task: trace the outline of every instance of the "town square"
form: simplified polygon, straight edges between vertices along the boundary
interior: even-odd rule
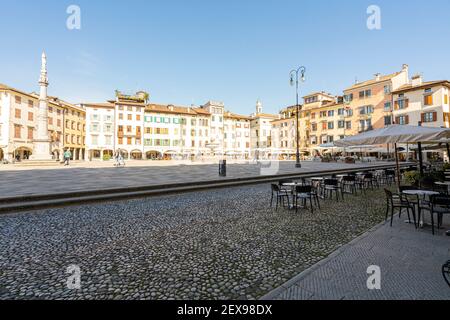
[[[376,4],[312,1],[185,2],[138,1],[107,3],[100,0],[56,4],[46,0],[31,2],[3,3],[7,12],[21,11],[28,20],[13,26],[13,17],[6,17],[0,24],[7,32],[5,40],[34,37],[29,46],[21,42],[0,54],[0,245],[0,301],[59,300],[177,302],[171,315],[212,318],[219,315],[274,315],[280,310],[275,303],[308,301],[363,300],[423,301],[450,300],[450,68],[445,55],[449,48],[433,53],[420,45],[414,50],[390,50],[397,45],[417,45],[425,38],[439,43],[440,39],[425,28],[405,33],[406,18],[392,13],[405,9],[410,15],[421,11],[419,3],[380,1]],[[445,19],[428,19],[428,23],[450,36],[450,26]],[[242,301],[219,308],[206,303]],[[448,2],[430,0],[448,10]],[[37,25],[33,13],[42,9]],[[204,306],[188,303],[204,301]],[[297,20],[297,12],[306,17]]]

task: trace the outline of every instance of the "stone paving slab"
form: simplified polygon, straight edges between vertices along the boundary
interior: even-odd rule
[[[161,166],[150,165],[146,167],[140,166],[128,166],[124,168],[115,168],[111,162],[109,167],[90,167],[90,163],[78,164],[74,167],[40,168],[7,171],[4,166],[0,171],[0,197],[7,197],[81,191],[86,191],[116,188],[136,187],[177,183],[218,180],[218,165],[212,164]],[[365,168],[376,165],[392,165],[392,163],[379,162],[359,164],[303,162],[303,168],[295,169],[294,162],[277,162],[273,165],[279,165],[279,169],[270,174],[308,173],[319,171],[346,169]],[[248,164],[229,164],[227,170],[227,178],[239,178],[260,176],[267,172],[263,169],[269,164],[246,163]]]
[[[377,227],[343,247],[314,266],[300,274],[262,298],[264,300],[339,300],[347,299],[370,300],[426,300],[431,299],[450,300],[450,289],[444,281],[441,271],[442,266],[450,257],[450,237],[444,235],[445,230],[450,229],[450,219],[443,220],[445,225],[438,235],[433,236],[429,227],[416,231],[412,225],[404,223],[403,219],[397,218],[392,229],[387,222]],[[367,268],[372,265],[378,265],[381,269],[381,290],[369,290],[366,285],[368,277]]]

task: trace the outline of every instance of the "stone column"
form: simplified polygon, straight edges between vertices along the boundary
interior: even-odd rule
[[[37,118],[37,132],[36,139],[34,139],[34,151],[31,160],[48,161],[52,161],[51,149],[50,151],[51,140],[48,131],[48,111],[47,90],[48,86],[47,69],[47,58],[44,52],[42,55],[42,62],[41,73],[39,83],[40,87],[39,108]]]

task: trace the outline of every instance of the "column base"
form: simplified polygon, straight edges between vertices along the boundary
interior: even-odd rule
[[[51,155],[50,145],[51,141],[49,140],[35,140],[34,143],[34,148],[33,153],[30,157],[31,162],[32,161],[50,161],[54,160],[52,153]]]

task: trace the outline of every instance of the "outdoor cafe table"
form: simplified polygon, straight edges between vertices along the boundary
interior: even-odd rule
[[[283,183],[282,186],[290,187],[303,186],[303,183],[301,182],[289,182],[287,183]]]
[[[450,181],[447,181],[443,182],[435,182],[436,185],[445,186],[447,186],[448,189],[450,189]]]
[[[428,197],[435,195],[439,195],[439,192],[432,191],[428,190],[406,190],[402,192],[402,193],[406,195],[412,195],[421,196],[424,200],[427,196]],[[422,221],[419,221],[419,226],[422,227],[424,226],[423,215],[422,216]],[[417,207],[417,211],[418,213],[418,209]],[[418,207],[418,204],[417,205]]]

